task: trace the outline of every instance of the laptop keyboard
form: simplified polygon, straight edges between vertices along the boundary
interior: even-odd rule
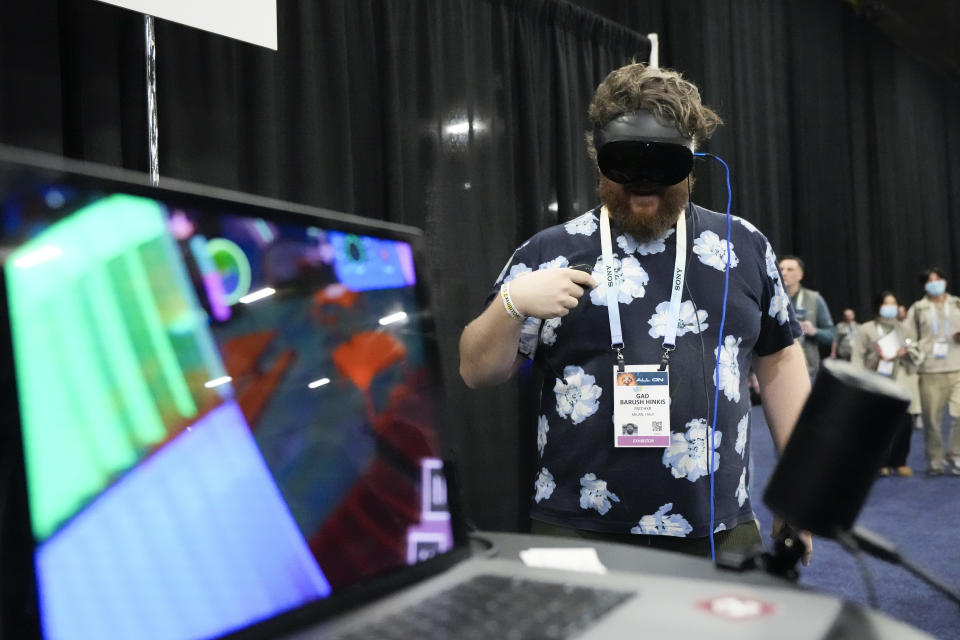
[[[605,589],[482,574],[406,609],[346,634],[335,636],[341,640],[369,640],[374,639],[407,640],[412,638],[462,640],[527,640],[568,638],[589,627],[593,622],[618,605],[631,597],[633,593]]]

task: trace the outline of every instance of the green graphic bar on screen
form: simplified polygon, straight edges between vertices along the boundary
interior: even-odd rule
[[[186,264],[179,256],[179,251],[172,237],[168,236],[161,248],[171,271],[171,280],[182,294],[188,306],[179,316],[168,323],[168,327],[171,333],[180,334],[193,333],[200,358],[209,375],[208,379],[216,379],[228,375],[208,325],[209,320],[206,312],[202,308],[194,290],[191,286]],[[221,399],[233,398],[233,385],[226,384],[217,386],[213,389]],[[194,250],[192,240],[190,249]]]
[[[152,393],[143,375],[133,342],[144,338],[130,335],[118,307],[127,302],[107,275],[109,265],[124,262],[129,269],[141,247],[166,236],[166,221],[161,205],[151,200],[116,194],[86,207],[47,229],[11,254],[6,273],[27,463],[27,475],[35,537],[44,539],[94,495],[145,453],[144,446],[160,442],[167,436]],[[168,356],[159,356],[164,376],[180,408],[196,411],[180,370]],[[148,339],[152,347],[165,343],[162,325],[149,322]],[[131,282],[134,291],[150,284],[134,277]],[[134,294],[138,305],[149,304],[150,298]],[[141,310],[147,318],[157,309]]]
[[[128,254],[126,262],[134,285],[133,289],[145,318],[151,342],[160,362],[164,378],[178,410],[183,417],[193,417],[197,415],[198,410],[174,350],[171,344],[159,313],[157,304],[152,294],[149,280],[142,263],[135,255]]]

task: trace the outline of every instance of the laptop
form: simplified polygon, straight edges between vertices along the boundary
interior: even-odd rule
[[[621,637],[636,632],[708,631],[715,637],[742,637],[746,631],[777,628],[776,637],[823,637],[840,605],[828,597],[744,585],[738,591],[764,604],[756,621],[720,626],[703,604],[730,596],[731,584],[612,571],[605,576],[527,567],[516,561],[472,556],[444,455],[454,425],[444,408],[421,232],[410,227],[164,179],[158,188],[137,174],[0,146],[0,255],[3,267],[0,326],[5,462],[10,480],[3,525],[3,636],[53,639],[326,638],[422,637],[437,638]],[[784,625],[785,614],[805,625]]]

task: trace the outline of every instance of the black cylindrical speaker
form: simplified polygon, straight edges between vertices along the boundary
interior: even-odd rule
[[[908,394],[888,377],[857,368],[845,361],[831,359],[823,362],[812,390],[771,478],[763,497],[770,510],[795,528],[808,530],[817,535],[831,537],[852,527],[889,449],[896,430],[910,402]]]

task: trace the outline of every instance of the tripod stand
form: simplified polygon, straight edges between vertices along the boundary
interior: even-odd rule
[[[851,530],[839,532],[834,536],[845,549],[854,554],[862,552],[892,564],[901,566],[922,581],[938,590],[960,607],[960,592],[929,572],[912,563],[901,554],[892,543],[878,535],[861,527],[855,527]]]

